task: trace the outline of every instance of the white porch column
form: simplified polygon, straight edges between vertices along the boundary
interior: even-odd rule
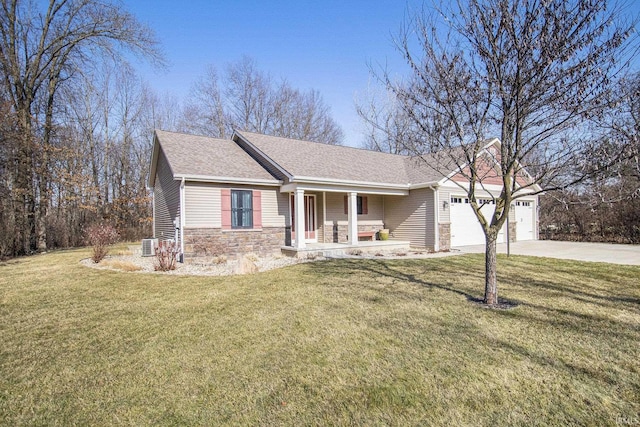
[[[357,213],[357,192],[349,192],[348,195],[348,240],[351,245],[358,245],[358,236]]]
[[[305,221],[304,190],[300,189],[296,189],[294,199],[294,219],[293,219],[295,226],[295,247],[299,249],[303,249],[306,247],[305,236]]]

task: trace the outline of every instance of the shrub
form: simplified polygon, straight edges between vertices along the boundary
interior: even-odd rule
[[[156,262],[154,266],[156,271],[168,271],[175,270],[176,266],[177,259],[180,252],[180,247],[176,242],[170,241],[160,241],[157,249],[156,250]]]
[[[86,229],[85,232],[86,238],[88,242],[92,247],[92,259],[95,263],[99,263],[108,253],[108,246],[118,241],[119,236],[117,231],[113,226],[102,223],[100,224],[96,224]]]

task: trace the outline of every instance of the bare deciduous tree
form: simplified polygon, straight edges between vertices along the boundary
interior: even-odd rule
[[[616,97],[619,101],[611,111],[599,121],[597,130],[586,154],[590,160],[604,170],[574,188],[550,192],[543,196],[544,209],[541,213],[540,224],[546,238],[627,243],[640,243],[640,73],[621,79],[617,86]],[[611,160],[620,158],[619,162],[612,163]]]
[[[343,132],[331,116],[330,111],[317,91],[302,92],[291,87],[286,81],[276,84],[271,76],[259,70],[254,60],[244,56],[239,62],[229,64],[224,75],[220,77],[214,67],[209,67],[204,75],[194,84],[188,101],[185,105],[181,130],[215,137],[226,138],[230,137],[234,128],[278,136],[316,141],[331,144],[338,144],[342,142]]]
[[[365,99],[358,100],[355,105],[357,113],[364,125],[364,140],[363,147],[370,150],[398,154],[410,154],[406,141],[414,141],[421,138],[421,134],[416,128],[412,119],[401,107],[395,95],[392,91],[385,90],[382,96],[374,92],[369,93]]]
[[[11,172],[17,253],[28,253],[37,248],[42,250],[46,248],[46,228],[44,223],[50,203],[49,157],[58,92],[61,87],[74,79],[80,70],[102,58],[113,60],[123,59],[121,52],[127,51],[142,55],[157,61],[161,60],[153,33],[119,5],[96,0],[73,1],[69,0],[49,0],[44,11],[39,10],[41,3],[21,0],[1,0],[0,5],[0,63],[1,85],[16,114],[20,140],[11,154],[16,168]]]
[[[388,88],[395,94],[403,110],[425,138],[407,141],[406,148],[415,155],[439,151],[442,161],[432,166],[440,170],[444,163],[458,166],[468,184],[458,183],[466,194],[486,237],[485,303],[491,306],[498,304],[496,242],[498,233],[507,219],[511,204],[516,198],[545,189],[564,188],[593,174],[597,168],[583,156],[590,140],[579,135],[583,125],[589,120],[602,117],[615,100],[612,85],[627,60],[636,53],[631,50],[635,22],[623,22],[619,8],[604,1],[576,0],[468,0],[444,9],[425,10],[412,16],[398,38],[397,45],[413,72],[409,84],[395,84],[388,75],[383,76]],[[495,212],[490,216],[485,215],[476,192],[484,188],[488,168],[496,169],[491,178],[499,177],[502,189],[495,199]],[[486,143],[492,136],[499,136],[501,143],[495,153],[485,150]]]

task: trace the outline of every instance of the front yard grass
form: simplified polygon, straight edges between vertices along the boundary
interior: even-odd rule
[[[510,310],[489,310],[471,301],[482,297],[484,264],[481,254],[422,260],[333,260],[304,264],[249,276],[223,277],[194,277],[118,272],[85,268],[77,262],[89,253],[78,249],[0,263],[0,424],[9,425],[452,425],[598,425],[640,424],[640,268],[524,257],[499,258],[500,296],[520,305]]]

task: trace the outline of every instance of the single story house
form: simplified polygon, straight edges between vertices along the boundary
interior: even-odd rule
[[[358,245],[359,237],[374,237],[381,228],[390,230],[390,239],[408,242],[413,247],[438,251],[460,246],[484,243],[484,234],[459,183],[465,180],[457,169],[436,171],[421,159],[342,146],[335,146],[241,131],[236,131],[230,140],[156,130],[148,183],[153,195],[153,237],[163,240],[173,239],[179,243],[186,257],[244,253],[275,253],[283,249],[302,250],[316,244],[339,244]],[[510,227],[499,234],[498,242],[536,239],[538,235],[538,196],[532,195],[516,200],[510,214]],[[500,180],[485,180],[477,196],[488,201],[483,209],[491,210],[491,195],[501,192]],[[494,140],[487,143],[485,150],[489,151],[500,141]]]

